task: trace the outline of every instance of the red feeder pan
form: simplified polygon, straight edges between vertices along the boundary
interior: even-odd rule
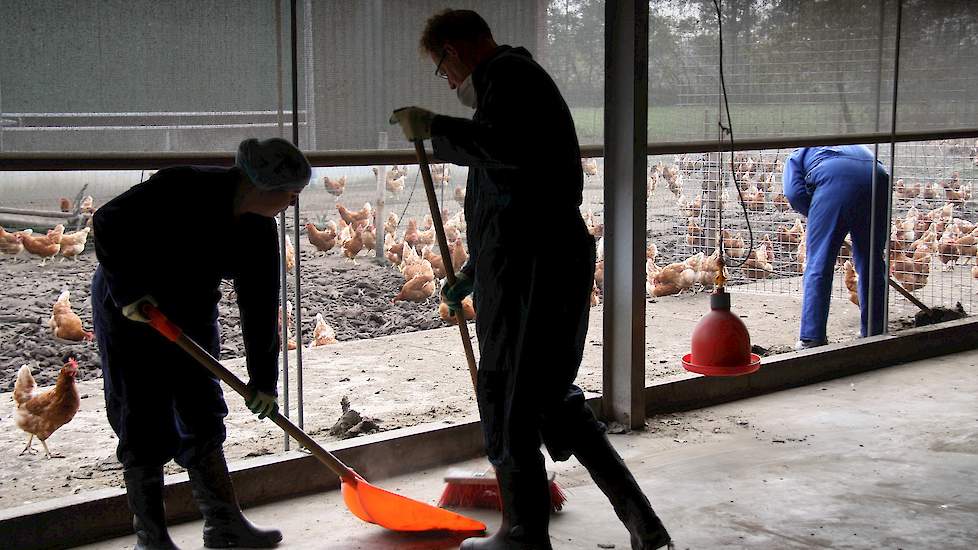
[[[695,328],[692,337],[692,353],[685,355],[682,360],[684,368],[689,371],[709,376],[734,376],[756,372],[760,367],[760,356],[752,353],[749,333],[741,319],[730,311],[730,295],[721,290],[711,295],[711,312],[701,319]]]

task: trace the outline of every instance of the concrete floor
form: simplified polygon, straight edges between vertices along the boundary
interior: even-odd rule
[[[978,546],[978,355],[976,351],[891,368],[688,413],[651,418],[647,432],[612,437],[666,523],[679,548],[837,548],[970,549]],[[337,491],[248,510],[248,515],[258,523],[279,526],[287,536],[281,548],[380,549],[414,550],[455,548],[459,539],[391,533],[359,521],[346,511]],[[555,549],[629,548],[626,535],[607,502],[574,459],[556,466],[559,480],[570,493],[568,506],[554,517],[550,528]],[[376,482],[378,486],[430,503],[439,496],[446,468]],[[200,525],[197,521],[171,528],[176,542],[184,548],[200,548]],[[132,547],[132,536],[85,547],[96,550]],[[472,513],[494,528],[498,516],[487,512]],[[479,469],[483,463],[475,461],[454,467]]]

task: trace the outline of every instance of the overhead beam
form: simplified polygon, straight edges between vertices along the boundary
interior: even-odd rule
[[[179,165],[201,165],[230,166],[234,160],[233,153],[195,152],[167,153],[88,152],[0,152],[0,171],[98,170],[155,169]],[[891,133],[887,132],[737,139],[734,148],[725,142],[719,148],[716,141],[682,141],[649,143],[646,148],[647,156],[675,154],[774,149],[786,149],[827,145],[867,144],[880,143],[929,141],[933,140],[978,138],[978,127],[941,130]],[[369,166],[398,164],[408,165],[417,163],[415,150],[363,150],[305,151],[312,166],[323,167]],[[604,145],[585,145],[580,149],[584,157],[604,157]],[[430,158],[437,160],[429,151]]]

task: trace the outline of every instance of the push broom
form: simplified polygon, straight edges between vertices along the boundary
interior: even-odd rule
[[[494,473],[491,469],[484,473],[451,472],[445,479],[446,487],[439,502],[440,507],[467,507],[501,509],[502,505],[497,481]],[[448,284],[453,286],[456,282],[455,271],[450,254],[440,209],[437,199],[426,151],[422,140],[413,141],[420,168],[438,244],[444,264]],[[462,309],[458,309],[455,313],[473,387],[477,389],[477,367],[466,321]],[[557,512],[562,508],[566,498],[564,491],[555,481],[555,474],[548,471],[548,477],[552,509]],[[393,118],[391,124],[396,122]]]
[[[417,532],[430,531],[485,532],[485,525],[474,519],[393,493],[372,485],[320,445],[283,415],[274,410],[268,417],[309,451],[340,478],[344,502],[352,513],[362,520],[396,531]],[[150,304],[144,304],[141,309],[149,320],[149,324],[161,334],[176,344],[244,398],[250,400],[255,392],[193,340],[187,336],[158,309]]]

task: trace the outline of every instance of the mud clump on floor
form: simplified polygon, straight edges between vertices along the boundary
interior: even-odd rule
[[[344,439],[355,437],[361,435],[379,431],[380,420],[362,416],[357,410],[350,408],[350,403],[348,398],[344,396],[341,400],[342,415],[329,430],[330,435]]]
[[[768,348],[754,344],[751,351],[761,357],[766,357],[790,352],[794,351],[793,347],[785,345],[775,345]]]
[[[964,318],[968,316],[961,303],[957,302],[954,309],[940,307],[932,308],[928,311],[920,311],[916,313],[914,317],[913,326],[918,327],[926,326]]]

